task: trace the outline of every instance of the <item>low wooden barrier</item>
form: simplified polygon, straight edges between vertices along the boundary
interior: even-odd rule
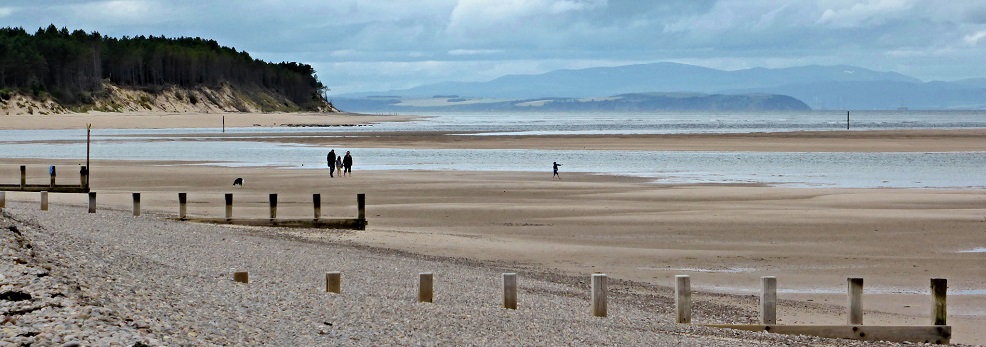
[[[253,226],[291,227],[296,228],[324,228],[364,230],[368,223],[365,217],[365,194],[357,194],[357,218],[350,219],[344,218],[335,218],[329,219],[321,218],[321,203],[320,194],[313,194],[313,201],[314,219],[277,219],[277,194],[269,194],[270,218],[233,218],[233,193],[224,194],[225,204],[225,217],[221,218],[211,217],[187,217],[187,193],[179,193],[179,213],[178,220],[205,223]]]
[[[28,184],[27,179],[27,167],[21,164],[20,169],[20,184],[0,184],[0,191],[12,191],[35,192],[45,191],[55,193],[87,193],[90,191],[88,183],[88,170],[83,166],[80,172],[81,179],[79,185],[70,184],[56,185],[56,170],[49,170],[50,181],[46,184]]]
[[[931,279],[932,302],[932,326],[862,326],[862,280],[858,278],[849,278],[849,309],[850,313],[847,325],[792,325],[776,324],[776,277],[766,276],[761,278],[762,287],[761,300],[761,324],[699,324],[706,327],[768,332],[780,334],[801,335],[869,341],[910,342],[945,344],[950,343],[951,327],[946,324],[946,294],[947,284],[945,279]],[[691,324],[691,310],[692,306],[690,282],[690,276],[678,274],[675,278],[675,319],[676,323]],[[596,317],[607,317],[607,275],[594,273],[591,277],[590,308],[591,314]],[[517,310],[518,289],[516,273],[502,273],[503,293],[503,309]],[[434,274],[430,272],[423,272],[418,274],[417,302],[434,303]],[[329,293],[341,293],[341,272],[329,272],[325,273],[326,285],[325,291]],[[247,272],[235,272],[233,278],[234,282],[249,283]]]
[[[946,324],[946,292],[947,284],[945,279],[931,279],[931,290],[933,303],[931,325],[927,326],[863,326],[862,296],[863,292],[863,278],[847,278],[848,292],[848,316],[846,325],[790,325],[776,324],[776,277],[762,277],[761,308],[761,324],[700,324],[709,327],[798,335],[809,335],[830,338],[852,339],[866,341],[915,342],[949,344],[951,336],[951,327]],[[676,276],[675,290],[676,318],[677,323],[690,323],[691,309],[690,282],[688,276]]]

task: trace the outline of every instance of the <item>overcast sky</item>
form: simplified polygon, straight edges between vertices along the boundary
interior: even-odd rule
[[[986,0],[846,0],[800,1],[776,0],[257,0],[111,0],[0,0],[0,26],[23,27],[31,32],[51,24],[117,37],[144,35],[207,37],[267,61],[297,61],[313,65],[332,94],[396,89],[443,81],[485,81],[507,74],[529,74],[561,69],[671,61],[728,70],[748,68],[846,64],[884,71],[895,71],[927,81],[986,77]]]

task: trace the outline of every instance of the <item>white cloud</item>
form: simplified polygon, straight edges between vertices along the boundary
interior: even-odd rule
[[[545,27],[550,19],[576,12],[592,10],[601,7],[605,7],[608,2],[597,0],[460,0],[452,11],[445,31],[450,37],[481,40],[485,38],[502,38],[504,33],[508,33],[521,31],[541,28]]]
[[[850,27],[878,25],[886,22],[891,18],[905,13],[915,6],[914,0],[869,0],[864,2],[852,1],[831,1],[838,3],[832,8],[825,9],[816,22],[819,24],[845,28]]]
[[[122,25],[143,25],[168,22],[176,19],[171,7],[165,5],[155,0],[109,0],[70,5],[65,6],[76,20],[117,26]]]
[[[975,33],[969,34],[963,37],[963,42],[969,45],[975,46],[981,43],[986,36],[986,30],[982,30]]]
[[[9,16],[14,13],[14,8],[6,7],[0,7],[0,17],[5,17]]]

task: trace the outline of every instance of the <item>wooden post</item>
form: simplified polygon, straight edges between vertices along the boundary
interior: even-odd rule
[[[419,283],[418,302],[426,302],[430,303],[433,302],[433,273],[419,273]]]
[[[314,194],[313,195],[313,203],[314,219],[316,220],[320,219],[321,209],[321,201],[320,194],[316,193]]]
[[[249,277],[248,272],[234,272],[234,280],[235,282],[244,283],[249,283]]]
[[[503,307],[509,309],[517,309],[517,282],[516,273],[502,273],[503,295]]]
[[[604,274],[593,274],[591,278],[591,290],[592,294],[591,303],[591,309],[593,316],[600,317],[607,317],[607,276]]]
[[[88,213],[96,213],[96,192],[89,192],[88,194],[89,200]]]
[[[777,294],[776,277],[770,276],[761,276],[762,290],[760,298],[761,312],[761,324],[769,325],[776,324],[776,314]]]
[[[849,308],[848,325],[863,325],[863,307],[862,303],[863,285],[863,278],[847,278],[848,288],[848,302]]]
[[[80,169],[80,187],[84,188],[88,187],[88,170],[86,166],[81,166]]]
[[[183,220],[187,219],[187,193],[178,193],[179,205],[179,219]]]
[[[138,192],[134,192],[132,193],[133,201],[133,216],[140,216],[141,208],[140,193]]]
[[[272,220],[276,219],[277,211],[277,194],[275,193],[271,193],[273,194],[269,194],[270,214],[270,219]]]
[[[341,293],[341,272],[327,272],[326,275],[326,292],[336,293],[337,294]]]
[[[365,230],[366,221],[365,216],[365,194],[359,193],[357,196],[358,211],[358,215],[357,219],[359,224],[357,230]]]
[[[20,169],[21,178],[20,181],[20,189],[22,190],[26,190],[26,166],[21,164]]]
[[[40,201],[41,199],[40,206],[40,210],[45,211],[49,210],[48,209],[48,192],[46,191],[41,191],[40,194]]]
[[[56,168],[53,164],[50,168],[50,186],[51,188],[55,188],[56,184]]]
[[[5,194],[6,192],[4,191],[0,191],[0,210],[4,209],[5,207],[5,201],[6,203]]]
[[[684,323],[686,324],[691,323],[691,301],[690,278],[688,275],[676,275],[675,290],[676,322],[677,323]]]
[[[225,196],[225,217],[228,221],[232,219],[232,210],[233,194],[231,193],[226,193]]]
[[[947,307],[946,302],[947,280],[940,278],[932,278],[930,283],[932,298],[932,325],[947,325]]]

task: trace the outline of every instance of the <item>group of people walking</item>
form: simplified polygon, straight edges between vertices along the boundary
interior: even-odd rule
[[[337,156],[333,148],[327,155],[327,165],[330,170],[330,177],[334,177],[334,173],[344,177],[347,175],[351,176],[351,169],[353,164],[353,160],[350,151],[346,151],[345,156]]]

